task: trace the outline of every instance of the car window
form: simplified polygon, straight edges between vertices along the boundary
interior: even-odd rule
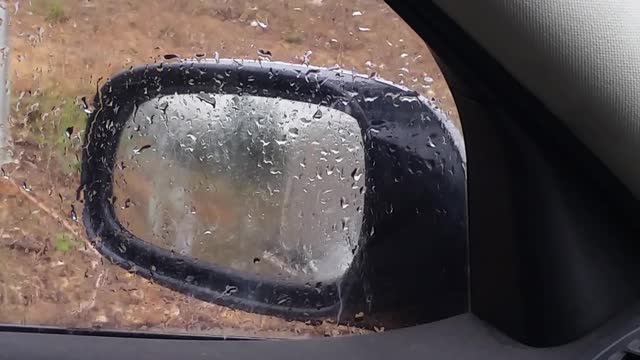
[[[330,319],[289,320],[276,316],[255,313],[198,299],[139,275],[138,268],[123,269],[95,249],[89,239],[83,221],[84,198],[81,189],[82,156],[88,115],[97,112],[94,97],[113,74],[144,64],[174,64],[189,59],[217,62],[223,59],[284,63],[348,71],[389,81],[420,94],[437,106],[442,116],[460,129],[454,102],[446,83],[425,43],[381,0],[144,0],[11,0],[4,6],[2,56],[8,84],[0,121],[0,156],[2,172],[0,199],[0,323],[25,325],[199,334],[274,337],[334,336],[382,331],[386,326],[365,327]],[[160,247],[205,262],[258,276],[281,276],[294,283],[312,284],[339,278],[352,263],[363,220],[365,152],[357,121],[346,113],[325,106],[272,98],[217,96],[214,104],[203,94],[171,95],[156,98],[140,106],[124,132],[114,173],[114,209],[130,232]],[[151,112],[178,102],[192,110],[190,123],[152,122]],[[167,113],[168,119],[186,115]],[[244,138],[257,140],[248,147]],[[209,188],[223,189],[206,195]],[[222,118],[212,126],[210,118]],[[285,139],[286,146],[274,146]]]

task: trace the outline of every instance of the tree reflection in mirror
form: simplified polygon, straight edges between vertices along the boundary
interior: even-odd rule
[[[114,176],[114,195],[120,200],[115,208],[122,223],[137,237],[170,250],[211,263],[250,273],[304,283],[330,280],[340,277],[351,263],[360,232],[364,199],[364,155],[358,122],[346,113],[323,106],[282,99],[251,96],[201,94],[182,94],[165,96],[144,102],[132,116],[121,137]]]

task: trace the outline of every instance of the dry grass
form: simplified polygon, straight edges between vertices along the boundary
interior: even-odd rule
[[[79,223],[70,220],[71,205],[80,215],[82,204],[75,200],[75,190],[79,181],[77,172],[68,170],[78,153],[77,141],[82,130],[82,118],[75,107],[82,95],[92,98],[98,84],[113,73],[134,65],[159,61],[164,54],[179,54],[184,58],[199,53],[237,58],[256,58],[258,48],[271,51],[274,60],[297,62],[306,51],[312,50],[311,64],[321,66],[335,65],[365,73],[377,72],[382,77],[418,90],[427,96],[441,99],[443,107],[455,117],[453,102],[443,79],[423,42],[379,0],[150,0],[19,0],[13,0],[6,8],[19,10],[11,18],[10,29],[12,49],[11,78],[13,101],[12,117],[16,156],[19,162],[3,169],[12,180],[0,182],[0,322],[85,327],[104,327],[121,329],[271,336],[350,334],[364,331],[327,323],[317,326],[300,323],[289,323],[277,318],[245,313],[198,301],[168,290],[112,265],[90,252]],[[73,138],[64,140],[62,133],[69,125],[75,128]],[[363,16],[353,16],[354,11],[361,11]],[[425,77],[434,78],[433,85]]]

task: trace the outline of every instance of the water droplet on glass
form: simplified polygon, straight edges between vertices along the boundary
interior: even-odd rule
[[[171,60],[180,58],[180,56],[176,54],[166,54],[163,56],[165,60]]]
[[[221,295],[222,296],[229,296],[237,292],[238,290],[239,289],[235,286],[226,285],[225,288],[225,289]]]
[[[429,136],[427,140],[427,147],[431,148],[435,148],[436,146],[433,141],[432,136]]]
[[[74,206],[75,205],[71,205],[70,216],[71,219],[75,222],[79,221],[78,220],[77,214]]]
[[[259,49],[257,52],[258,55],[261,60],[266,60],[270,61],[272,58],[272,53],[268,50]]]
[[[344,231],[348,230],[349,226],[348,226],[350,219],[349,217],[345,217],[341,219],[342,230]]]
[[[256,20],[257,23],[259,27],[263,29],[267,29],[268,28],[268,24],[265,22],[259,21],[261,20]]]
[[[214,94],[204,93],[200,93],[202,94],[198,94],[197,98],[202,101],[210,105],[215,108],[216,104],[216,102]]]
[[[148,145],[143,145],[143,146],[137,149],[134,149],[133,152],[136,156],[137,155],[143,152],[143,151],[148,149],[151,148],[151,145],[150,145],[146,144]]]
[[[358,30],[362,32],[367,32],[371,31],[371,29],[366,27],[359,27]]]
[[[303,55],[302,60],[302,64],[304,65],[308,65],[310,64],[310,60],[313,53],[313,51],[309,50],[307,50]]]
[[[65,135],[68,139],[69,138],[72,136],[74,129],[74,128],[75,127],[72,126],[68,127],[65,131]]]
[[[22,186],[25,191],[30,192],[32,191],[32,188],[28,185],[26,181],[23,181]]]
[[[356,168],[352,171],[351,176],[355,181],[359,181],[362,175],[362,173],[358,173],[359,168]]]
[[[361,16],[364,14],[360,11],[354,11],[352,14],[353,17]]]
[[[90,114],[94,111],[88,103],[86,97],[82,96],[84,97],[81,98],[83,111],[87,114]]]
[[[314,113],[313,118],[316,119],[320,119],[323,115],[322,111],[319,109]]]

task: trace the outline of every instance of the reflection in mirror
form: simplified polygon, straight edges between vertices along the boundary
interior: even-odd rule
[[[360,128],[356,120],[346,113],[327,107],[282,99],[250,96],[200,94],[164,95],[141,104],[128,121],[120,140],[114,173],[114,208],[121,224],[139,238],[169,250],[210,263],[271,278],[296,282],[326,281],[340,277],[351,264],[360,233],[364,201],[364,153]]]

